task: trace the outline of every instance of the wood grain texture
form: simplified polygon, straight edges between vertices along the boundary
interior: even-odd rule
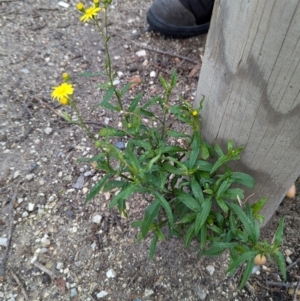
[[[204,137],[211,142],[215,142],[224,147],[227,140],[232,139],[236,146],[245,146],[241,162],[235,165],[234,169],[247,172],[254,176],[256,180],[255,196],[250,199],[254,201],[264,196],[268,197],[268,202],[263,211],[267,221],[275,211],[289,189],[300,173],[300,5],[298,0],[216,0],[197,91],[196,107],[203,94],[206,98],[202,115]]]

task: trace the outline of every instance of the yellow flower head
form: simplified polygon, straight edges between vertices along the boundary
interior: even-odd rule
[[[193,109],[192,114],[195,118],[198,114],[199,113],[195,110],[194,111]]]
[[[95,17],[101,9],[100,7],[97,7],[94,5],[85,10],[84,16],[83,14],[80,19],[82,22],[86,22],[91,19],[94,19]]]
[[[53,99],[57,99],[60,102],[65,98],[69,99],[68,98],[68,96],[73,94],[74,90],[74,89],[72,85],[73,84],[63,83],[59,86],[55,87],[53,87],[53,91],[52,91],[51,95]],[[65,103],[65,100],[64,101]]]
[[[85,11],[84,4],[80,2],[80,4],[79,2],[76,6],[78,10],[84,13]]]
[[[63,105],[68,105],[69,103],[69,99],[66,97],[63,98],[58,101]]]

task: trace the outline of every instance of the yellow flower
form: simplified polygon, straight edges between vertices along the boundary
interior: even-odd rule
[[[68,97],[68,95],[72,95],[74,90],[72,84],[64,83],[59,86],[55,87],[53,87],[53,91],[52,91],[51,95],[53,99],[57,99],[60,103],[63,100],[64,103],[66,101],[62,99],[69,98]]]
[[[95,16],[97,16],[97,14],[101,9],[100,7],[96,7],[95,5],[93,6],[92,6],[85,10],[85,12],[83,16],[82,15],[80,19],[82,22],[86,22],[91,19],[94,19]]]
[[[192,114],[195,118],[198,114],[199,113],[195,110],[194,111],[193,109]]]
[[[84,13],[85,11],[84,4],[80,2],[80,4],[79,2],[76,6],[78,10]]]
[[[63,105],[68,105],[69,103],[69,99],[66,97],[63,98],[58,101]]]

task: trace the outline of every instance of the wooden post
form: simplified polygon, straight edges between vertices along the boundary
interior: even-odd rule
[[[233,139],[235,147],[245,146],[240,162],[234,165],[234,169],[251,174],[256,179],[255,195],[250,199],[251,203],[262,197],[267,197],[267,203],[262,212],[267,222],[278,207],[288,190],[300,174],[300,2],[296,0],[221,0],[216,0],[199,80],[195,105],[199,104],[200,99],[205,95],[204,108],[202,114],[203,128],[203,135],[208,141],[217,143],[223,147],[229,139]]]

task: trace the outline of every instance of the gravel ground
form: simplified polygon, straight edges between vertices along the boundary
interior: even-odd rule
[[[95,133],[105,124],[118,125],[118,117],[95,107],[101,101],[102,93],[96,86],[104,81],[101,71],[105,60],[103,45],[93,27],[79,22],[75,1],[30,0],[0,2],[0,194],[1,198],[0,233],[0,249],[1,263],[6,262],[6,274],[0,277],[0,300],[11,301],[34,300],[133,300],[189,301],[203,300],[294,300],[282,283],[276,267],[270,262],[250,279],[248,288],[237,291],[238,274],[231,278],[226,275],[228,257],[226,253],[219,258],[204,258],[198,262],[196,244],[185,250],[180,240],[173,238],[159,245],[154,260],[150,262],[148,255],[149,240],[136,244],[137,231],[129,226],[130,222],[142,216],[144,201],[140,196],[135,196],[129,201],[128,219],[121,218],[116,211],[107,209],[112,195],[108,193],[98,196],[84,207],[85,195],[101,176],[89,165],[76,163],[79,158],[95,154],[92,143],[79,127],[65,123],[57,114],[62,108],[50,99],[51,88],[60,83],[61,73],[66,72],[71,74],[76,92],[76,99],[86,121],[90,121]],[[179,101],[179,94],[191,103],[194,99],[206,36],[183,40],[169,39],[147,32],[146,13],[152,1],[144,0],[143,8],[138,0],[115,1],[109,15],[110,21],[112,59],[122,85],[135,75],[141,79],[141,84],[131,91],[126,101],[139,91],[143,91],[146,99],[162,91],[158,81],[159,73],[168,78],[174,67],[178,70],[179,78],[175,93],[171,100],[174,104]],[[300,248],[299,230],[300,226],[300,203],[297,197],[291,200],[285,200],[263,231],[263,236],[270,241],[281,217],[286,216],[284,248],[288,265],[299,260]],[[300,274],[299,265],[293,264],[289,271],[289,282],[296,282]],[[5,248],[5,241],[9,236],[10,223],[13,223],[12,242],[10,249]],[[141,50],[145,51],[143,56],[136,55]],[[272,281],[278,283],[272,286],[266,281]],[[72,115],[70,108],[63,108]],[[8,258],[4,261],[7,250]]]

